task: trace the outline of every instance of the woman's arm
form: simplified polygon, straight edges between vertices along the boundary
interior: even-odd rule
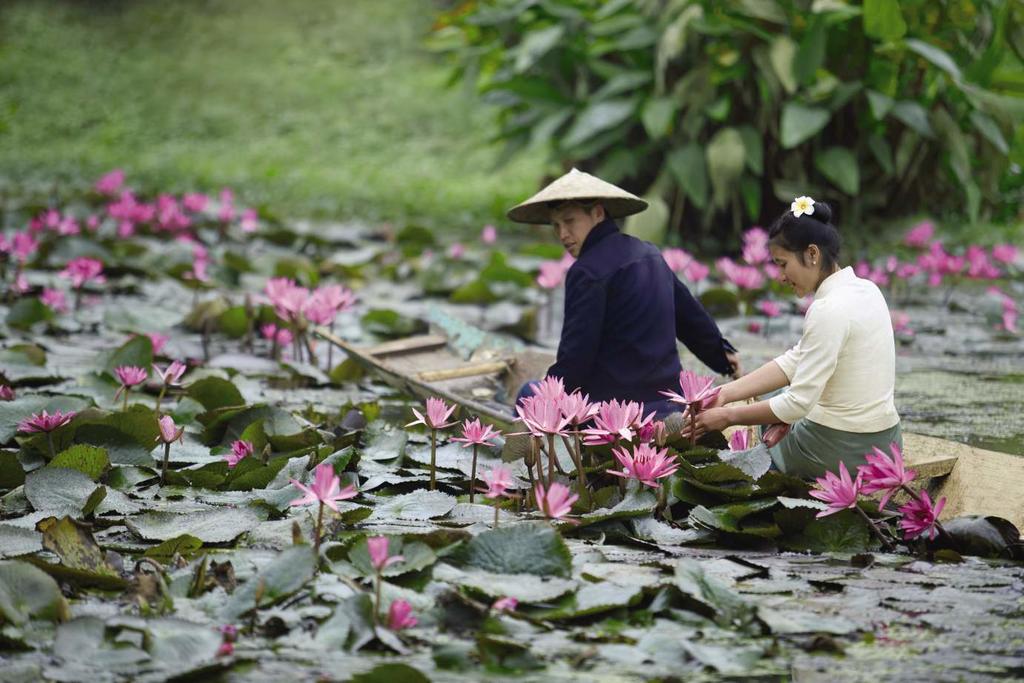
[[[756,397],[781,388],[789,384],[789,379],[777,363],[773,360],[766,363],[756,370],[740,378],[722,386],[719,397],[715,405],[719,406]]]

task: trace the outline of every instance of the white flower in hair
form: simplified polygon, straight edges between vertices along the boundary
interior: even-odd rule
[[[796,198],[791,205],[791,210],[796,218],[804,214],[811,215],[814,213],[814,200],[808,196],[802,196]]]

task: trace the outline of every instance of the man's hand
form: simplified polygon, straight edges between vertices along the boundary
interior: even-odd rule
[[[732,368],[731,376],[734,378],[742,377],[743,373],[739,352],[727,352],[725,355]]]

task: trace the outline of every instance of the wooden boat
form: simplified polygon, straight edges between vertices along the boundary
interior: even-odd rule
[[[447,336],[437,334],[421,335],[368,347],[355,347],[320,327],[316,334],[346,352],[350,357],[396,388],[423,399],[434,396],[459,404],[469,413],[502,428],[510,427],[515,418],[510,402],[523,382],[541,377],[554,359],[550,353],[533,350],[513,352],[480,348],[466,359],[449,348]],[[1024,456],[986,450],[926,435],[904,433],[904,457],[908,467],[917,471],[918,479],[927,480],[932,497],[945,496],[948,502],[940,516],[944,519],[965,515],[993,515],[1007,519],[1021,530],[1024,526]]]

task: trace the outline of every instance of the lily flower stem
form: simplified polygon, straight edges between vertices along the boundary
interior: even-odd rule
[[[74,307],[76,311],[80,310],[81,306],[82,296],[82,288],[77,288],[73,291],[75,291],[74,303]],[[193,304],[193,308],[195,307]]]
[[[539,437],[531,437],[530,445],[531,449],[531,455],[537,469],[537,480],[542,483],[544,482],[544,478]],[[531,471],[531,487],[534,485]]]
[[[689,407],[691,428],[690,439],[690,443],[691,449],[695,447],[697,442],[696,435],[696,415],[695,404],[690,403]]]
[[[527,505],[531,504],[530,502],[534,494],[535,485],[535,481],[534,474],[532,467],[528,466],[526,467],[530,483],[530,487],[526,497],[526,501]]]
[[[494,509],[495,507],[494,516],[494,528],[498,528],[499,524],[499,514],[500,510],[499,505],[499,499],[495,498]]]
[[[471,471],[470,493],[469,497],[470,503],[473,503],[475,499],[476,478],[477,466],[478,444],[474,443],[473,446],[473,451]]]
[[[663,515],[666,507],[667,501],[667,488],[665,484],[661,484],[659,488],[658,495],[658,501],[657,505],[656,510]]]
[[[431,443],[430,474],[430,483],[429,487],[431,491],[436,489],[436,453],[437,431],[436,429],[431,429]]]
[[[326,370],[329,374],[333,366],[333,352],[334,344],[328,344],[327,365]],[[333,336],[334,333],[334,321],[332,320],[329,326],[329,330]]]
[[[375,574],[375,597],[374,614],[373,612],[375,626],[380,624],[381,597],[382,593],[382,577],[380,572],[378,569]]]
[[[554,474],[556,466],[560,472],[561,468],[557,460],[555,448],[555,441],[554,434],[548,434],[548,455],[549,459],[548,478],[548,485],[550,486],[554,481]]]
[[[123,407],[123,411],[126,412],[128,407],[129,388],[125,387],[124,396]]]
[[[167,388],[166,384],[162,386],[160,391],[156,400],[155,412],[158,418],[159,417],[161,408],[162,400],[165,395]]]
[[[315,365],[315,356],[314,352],[312,348],[312,343],[308,335],[307,336],[304,332],[302,338],[308,355],[308,359],[311,364]]]
[[[170,447],[172,445],[169,443],[164,443],[164,452],[160,480],[162,485],[165,481],[168,467]]]
[[[51,460],[55,457],[55,448],[54,446],[52,432],[46,432],[49,452],[49,456]]]
[[[866,512],[857,505],[853,507],[860,515],[868,525],[873,534],[876,536],[886,550],[893,550],[893,543],[881,533],[874,521],[866,513]]]
[[[318,511],[316,526],[314,532],[314,549],[318,559],[319,559],[319,554],[322,532],[322,528],[324,504],[320,500]]]
[[[581,498],[585,497],[589,498],[586,475],[583,466],[579,453],[573,449],[566,436],[562,435],[562,439],[573,460],[576,469],[578,484],[578,494]]]

